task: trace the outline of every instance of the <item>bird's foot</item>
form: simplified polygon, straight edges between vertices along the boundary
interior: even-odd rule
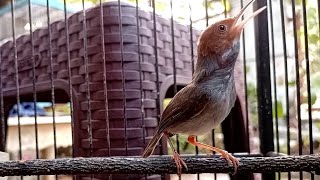
[[[221,157],[219,158],[223,158],[227,160],[228,164],[233,164],[234,168],[234,172],[233,175],[235,175],[237,171],[237,169],[239,165],[239,160],[235,157],[230,154],[226,151],[223,150],[219,153],[221,153]]]
[[[188,142],[196,146],[203,148],[208,149],[210,150],[221,154],[221,158],[225,158],[230,165],[232,163],[234,167],[234,171],[233,176],[236,173],[239,165],[239,163],[238,159],[233,156],[226,151],[209,145],[201,143],[196,141],[196,136],[191,135],[191,136],[188,137]]]
[[[184,169],[187,169],[187,166],[185,162],[181,159],[180,155],[176,152],[174,152],[173,155],[173,157],[172,157],[176,164],[177,168],[177,173],[180,178],[181,176],[182,170],[182,166],[186,168]]]

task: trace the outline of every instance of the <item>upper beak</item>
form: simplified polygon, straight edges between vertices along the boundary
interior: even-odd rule
[[[256,0],[251,0],[247,5],[242,8],[238,14],[234,18],[235,22],[234,27],[236,30],[236,31],[240,33],[242,30],[244,26],[248,21],[256,16],[264,10],[266,9],[266,6],[263,7],[254,12],[249,16],[247,17],[243,20],[239,22],[239,21],[247,8]]]

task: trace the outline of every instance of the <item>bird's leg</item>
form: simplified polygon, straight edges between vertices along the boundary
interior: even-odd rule
[[[232,174],[235,174],[239,165],[239,163],[238,159],[233,156],[226,151],[215,147],[213,147],[209,145],[201,143],[196,141],[196,137],[194,136],[189,136],[188,138],[188,142],[196,146],[203,148],[208,149],[210,150],[221,154],[221,158],[225,158],[228,162],[230,164],[231,162],[234,166],[234,173]]]
[[[168,140],[170,146],[173,152],[173,158],[175,162],[176,163],[178,176],[181,177],[182,167],[183,165],[187,170],[187,166],[186,164],[181,158],[179,154],[175,149],[172,142],[170,138],[167,134],[165,134]]]

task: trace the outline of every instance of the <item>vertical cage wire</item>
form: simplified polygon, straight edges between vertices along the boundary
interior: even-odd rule
[[[175,37],[174,37],[175,35],[174,30],[173,7],[173,2],[174,1],[170,0],[170,6],[171,16],[170,20],[171,26],[171,39],[172,55],[173,75],[173,86],[174,96],[177,92],[177,80],[176,63],[175,46]]]
[[[74,122],[75,124],[74,113],[74,101],[73,86],[71,80],[72,74],[71,69],[71,65],[70,46],[69,25],[67,15],[67,4],[66,0],[63,0],[63,1],[64,21],[66,38],[66,44],[67,58],[67,62],[68,80],[69,93],[70,109],[71,128],[71,133],[72,143],[74,146],[75,140],[75,136],[74,131],[75,133],[75,127]],[[72,147],[72,157],[75,157],[75,147]],[[72,176],[72,179],[75,179],[75,176]]]
[[[157,101],[156,103],[157,109],[157,120],[159,123],[160,118],[161,110],[160,112],[161,107],[160,96],[160,89],[159,72],[159,67],[158,52],[158,48],[157,31],[156,14],[155,0],[151,0],[152,4],[153,12],[152,10],[153,24],[153,30],[154,50],[155,62],[156,80]],[[161,155],[164,154],[163,151],[163,145],[161,141],[160,142],[160,153]]]
[[[224,17],[227,18],[227,4],[226,0],[223,0],[224,12]]]
[[[73,115],[74,111],[74,101],[73,86],[71,80],[72,75],[71,70],[71,66],[70,47],[70,42],[69,29],[69,25],[67,17],[67,7],[66,0],[63,1],[64,9],[64,19],[66,39],[66,44],[67,58],[67,62],[68,74],[69,78],[68,79],[69,93],[70,107],[71,125],[72,141],[74,145],[75,140],[74,127],[74,122],[75,120]],[[73,146],[72,151],[72,157],[76,156],[75,155],[75,149]]]
[[[0,137],[1,135],[0,144],[0,151],[5,151],[6,135],[7,135],[6,130],[6,123],[4,111],[4,102],[3,97],[2,74],[1,68],[2,66],[2,49],[0,49],[0,124],[1,132]]]
[[[191,64],[192,78],[195,70],[195,69],[194,62],[195,64],[194,58],[195,54],[194,56],[194,44],[193,33],[193,29],[192,12],[192,8],[190,2],[190,0],[188,0],[189,16],[189,23],[190,39],[190,47],[191,61],[190,59]],[[198,146],[195,146],[195,155],[198,155],[199,154],[199,150]],[[197,174],[197,180],[201,179],[200,178],[200,174],[198,172]],[[196,142],[198,139],[198,137],[196,137]]]
[[[143,82],[142,84],[143,78],[143,73],[144,73],[142,69],[142,61],[141,52],[140,47],[141,49],[140,31],[139,8],[139,0],[136,0],[135,2],[135,6],[136,24],[137,42],[138,61],[139,71],[139,81],[140,95],[140,99],[141,107],[140,105],[141,115],[141,123],[143,140],[143,144],[146,144],[146,138],[145,121],[144,100],[145,94],[144,96]],[[147,174],[145,174],[143,179],[147,179]]]
[[[16,93],[16,102],[17,112],[18,128],[19,146],[19,159],[22,159],[22,148],[21,135],[20,108],[20,88],[19,81],[18,62],[17,47],[16,36],[16,32],[15,7],[15,0],[11,0],[11,9],[12,27],[12,36],[14,48],[14,63],[15,75]],[[23,179],[22,175],[21,178],[22,179]]]
[[[276,134],[275,132],[276,140],[276,152],[280,153],[279,134],[279,123],[278,114],[278,110],[277,87],[277,74],[276,67],[275,42],[274,25],[273,14],[273,10],[272,1],[270,0],[268,2],[270,9],[269,7],[270,14],[269,12],[270,27],[271,43],[272,69],[273,87],[273,92],[274,98],[273,96],[274,104],[274,116],[275,128]],[[281,179],[281,175],[279,171],[277,174],[277,178],[280,179]],[[283,27],[282,29],[284,31],[285,31]],[[286,49],[286,47],[283,48]]]
[[[210,26],[209,25],[209,20],[208,5],[208,0],[205,0],[205,13],[206,27]],[[212,135],[211,133],[212,146],[215,146],[215,131],[213,130],[211,131]],[[215,172],[214,175],[214,179],[217,179],[217,176]],[[212,153],[215,154],[215,152]]]
[[[57,148],[56,129],[56,118],[55,105],[56,107],[55,98],[55,92],[54,79],[53,64],[52,39],[51,19],[50,16],[49,0],[47,0],[46,3],[47,9],[46,7],[47,19],[48,37],[49,51],[48,55],[49,53],[50,69],[50,76],[51,94],[51,102],[52,118],[53,124],[52,122],[53,130],[54,154],[54,158],[57,158]],[[56,180],[58,179],[58,175],[55,175]]]
[[[137,30],[136,28],[137,36],[137,43],[138,51],[137,49],[138,54],[138,58],[139,74],[139,85],[140,89],[141,107],[141,121],[143,137],[143,141],[144,145],[146,142],[145,121],[144,100],[144,93],[142,81],[143,81],[143,73],[144,73],[142,69],[142,61],[141,52],[140,47],[141,49],[140,31],[139,11],[139,1],[137,0],[135,1],[136,9],[135,7],[136,13],[136,24]]]
[[[34,113],[35,138],[36,152],[36,158],[39,159],[39,155],[38,138],[38,122],[37,117],[38,115],[36,105],[37,107],[37,102],[36,83],[35,68],[35,64],[34,41],[33,35],[32,16],[32,9],[31,2],[32,1],[28,0],[29,22],[30,24],[30,32],[29,30],[30,36],[31,50],[32,68],[32,77],[33,99]],[[39,179],[39,176],[38,177]]]
[[[310,69],[309,52],[308,25],[307,20],[308,22],[307,15],[306,4],[306,0],[302,0],[303,23],[304,35],[304,43],[305,47],[304,51],[305,57],[306,73],[307,93],[308,114],[309,137],[309,148],[310,154],[313,154],[313,131],[312,133],[313,128],[312,108],[311,96],[311,92],[310,73]],[[299,140],[299,155],[302,154],[302,150],[303,142]],[[303,179],[303,174],[304,173],[300,172],[300,179]],[[311,172],[311,179],[314,179],[314,176]],[[301,133],[301,128],[299,132],[299,138]],[[301,121],[301,119],[298,120]]]
[[[299,151],[299,155],[303,154],[302,153],[302,134],[301,129],[302,131],[301,124],[301,114],[298,117],[298,139]],[[303,178],[303,174],[301,170],[299,173],[299,179],[302,180]],[[298,68],[296,73],[299,74],[300,68]],[[292,4],[292,6],[295,6],[295,4]],[[300,103],[297,105],[300,106]],[[300,96],[299,94],[299,98],[301,98]],[[299,113],[301,113],[301,110],[300,111]],[[290,142],[289,145],[290,147]]]
[[[125,72],[124,67],[125,69],[124,62],[124,57],[123,53],[124,51],[123,42],[123,38],[122,19],[122,13],[121,2],[122,1],[118,0],[118,9],[119,27],[120,46],[121,68],[122,70],[122,84],[123,102],[123,107],[124,127],[125,145],[125,153],[127,157],[128,155],[128,146],[127,127],[127,113],[126,96],[126,81]]]
[[[142,61],[141,52],[140,47],[141,49],[140,31],[139,10],[139,1],[137,0],[135,1],[136,9],[135,7],[136,13],[135,11],[136,19],[136,24],[137,40],[137,44],[138,50],[137,48],[138,56],[139,75],[139,81],[140,95],[140,99],[141,107],[140,105],[141,113],[141,123],[143,140],[143,144],[146,144],[146,136],[145,123],[144,98],[145,97],[144,95],[143,82],[142,84],[143,78],[143,73],[144,73],[142,69]],[[144,177],[145,180],[147,179],[147,174],[145,174]]]
[[[301,129],[301,109],[300,104],[301,106],[300,95],[300,79],[299,68],[300,70],[299,63],[299,57],[298,46],[297,33],[296,20],[295,11],[296,13],[295,6],[295,0],[291,0],[292,6],[293,27],[293,31],[295,52],[296,77],[296,83],[297,105],[297,111],[298,125],[298,129]],[[291,174],[289,171],[288,175],[288,179],[291,179]],[[299,145],[300,143],[300,132],[299,135]],[[287,153],[290,154],[290,151]],[[300,148],[299,146],[299,150],[300,152]],[[290,147],[290,145],[287,146]]]
[[[161,106],[162,104],[160,98],[160,86],[159,67],[158,45],[157,32],[157,22],[156,11],[155,0],[151,0],[152,12],[152,16],[153,34],[153,39],[155,63],[156,81],[156,100],[157,118],[157,122],[159,123],[161,115]],[[161,141],[159,142],[160,148],[160,154],[163,155],[164,153],[164,149],[162,148],[167,146],[163,146],[165,142]],[[161,175],[161,179],[165,179],[165,175]]]
[[[105,45],[105,41],[104,22],[104,11],[103,7],[102,0],[99,0],[100,10],[100,19],[101,37],[101,45],[103,69],[103,78],[104,94],[104,98],[105,104],[104,102],[105,114],[106,130],[107,146],[108,150],[107,155],[110,156],[111,156],[111,151],[110,132],[109,113],[108,94],[107,73],[106,64],[106,60],[105,53],[106,55]],[[107,177],[110,178],[110,177],[111,176]]]
[[[209,21],[207,20],[209,20],[208,7],[208,0],[205,0],[205,15],[206,23],[206,27],[210,26],[209,25]]]
[[[208,0],[205,0],[205,13],[206,27],[210,26],[209,25],[209,19],[208,4]],[[215,146],[215,132],[214,128],[211,132],[211,136],[212,146]],[[218,179],[217,178],[217,175],[218,174],[214,173],[214,180]],[[212,153],[215,154],[215,152]]]
[[[47,0],[47,6],[46,10],[47,16],[47,24],[48,30],[49,36],[48,34],[49,39],[48,40],[49,46],[49,50],[50,68],[50,74],[51,92],[51,108],[52,112],[53,128],[54,147],[54,156],[56,159],[57,155],[57,151],[56,132],[56,123],[55,106],[56,106],[55,101],[55,91],[54,80],[53,63],[52,44],[52,33],[50,16],[49,1],[50,0]],[[57,180],[57,175],[56,178]]]
[[[104,108],[105,112],[104,117],[105,115],[106,131],[107,151],[107,156],[111,156],[111,150],[110,131],[109,107],[108,94],[107,74],[106,63],[106,58],[105,41],[104,22],[104,13],[103,4],[102,0],[99,0],[100,12],[100,16],[101,44],[101,49],[102,53],[101,58],[102,56],[103,70],[103,77],[104,97]],[[112,179],[112,175],[110,174],[106,176],[109,178],[107,179]]]
[[[192,76],[194,73],[195,68],[194,63],[195,63],[194,58],[194,44],[193,40],[194,42],[193,35],[193,27],[192,12],[192,8],[190,2],[190,0],[188,1],[189,15],[190,13],[189,18],[189,25],[190,37],[190,41],[191,57],[191,64]],[[199,147],[195,146],[196,147],[196,151],[198,152],[198,148]]]
[[[318,24],[319,36],[320,38],[320,1],[318,0],[317,3],[318,7],[317,5],[318,15]],[[312,177],[314,177],[313,173],[311,176]],[[320,48],[320,41],[318,45],[319,45]]]
[[[222,0],[224,1],[222,2],[224,7],[224,18],[227,18],[228,14],[227,16],[227,4],[226,0]],[[218,179],[216,174],[214,174],[215,179]],[[212,132],[212,133],[214,137],[214,129]],[[215,139],[213,136],[213,141],[214,139],[213,144],[215,140]],[[233,136],[232,134],[231,136]]]
[[[205,13],[206,27],[210,26],[209,25],[209,19],[208,4],[208,0],[205,0]],[[214,132],[216,131],[212,130],[211,133],[212,131],[212,136],[211,134],[212,138],[211,136],[212,142],[212,146],[215,146],[215,134]],[[217,179],[216,174],[214,174],[214,178]],[[213,152],[214,154],[216,153],[214,152]]]
[[[318,7],[317,5],[318,15],[318,22],[319,34],[320,36],[320,1],[318,0],[317,3]]]
[[[306,0],[302,0],[302,4],[303,8],[302,7],[303,12],[304,32],[305,50],[306,76],[307,76],[306,80],[307,86],[307,93],[308,99],[307,97],[308,107],[308,112],[309,136],[309,140],[310,146],[309,144],[310,149],[309,150],[312,155],[313,153],[313,135],[312,130],[313,124],[312,119],[313,121],[312,114],[312,107],[311,96],[311,92],[310,73],[311,75],[310,68],[309,47],[308,30],[308,25],[307,21],[308,21],[307,17]]]
[[[270,58],[269,49],[268,18],[267,11],[262,11],[260,15],[255,18],[255,32],[256,42],[255,46],[256,50],[256,54],[257,82],[257,94],[259,122],[260,144],[260,151],[264,156],[268,153],[274,151],[273,134],[272,109],[271,85],[270,72]],[[257,0],[255,4],[255,9],[261,8],[267,6],[267,2],[263,0]],[[266,180],[269,179],[275,179],[274,173],[263,173],[262,177]]]
[[[171,39],[172,57],[173,75],[173,94],[175,95],[177,92],[177,81],[176,68],[176,64],[175,47],[174,28],[173,11],[173,4],[172,0],[170,0],[170,8],[171,16],[170,20],[171,32]],[[179,136],[180,135],[176,134],[176,140],[177,152],[180,153],[180,145]]]
[[[93,156],[93,139],[92,124],[91,105],[90,84],[90,82],[88,68],[89,64],[88,60],[88,56],[87,51],[88,51],[87,36],[87,32],[86,15],[85,0],[82,0],[82,5],[83,23],[83,46],[84,52],[83,50],[83,55],[85,66],[85,72],[86,90],[87,111],[87,120],[89,120],[88,127],[89,140],[90,148],[90,156]]]
[[[33,24],[32,17],[32,9],[31,2],[32,1],[28,0],[29,22],[30,26],[29,25],[30,31],[29,30],[30,36],[31,51],[32,67],[32,79],[33,97],[34,115],[34,120],[35,138],[35,143],[36,159],[39,159],[39,153],[38,136],[38,122],[37,115],[38,117],[37,106],[37,97],[36,82],[35,67],[35,63],[34,42],[33,33],[33,29],[32,22]],[[37,179],[39,180],[41,176],[37,176]]]
[[[248,103],[249,105],[248,100],[247,83],[247,72],[246,65],[247,67],[246,49],[245,33],[245,29],[244,28],[241,36],[242,38],[242,42],[243,64],[244,84],[245,106],[245,114],[246,132],[247,140],[249,144],[248,145],[249,154],[250,152],[250,132],[249,128],[250,128],[249,124],[249,120]],[[240,3],[241,10],[244,7],[243,0],[241,0]],[[243,15],[242,17],[242,21],[244,19]]]
[[[291,154],[290,145],[291,138],[290,131],[290,120],[289,103],[289,99],[288,80],[288,65],[287,60],[288,62],[287,55],[286,34],[285,20],[284,17],[284,6],[283,1],[280,1],[281,25],[282,40],[284,56],[284,61],[285,85],[285,90],[286,112],[287,138],[287,154],[289,155]],[[288,175],[288,179],[291,179],[291,174],[289,171]]]

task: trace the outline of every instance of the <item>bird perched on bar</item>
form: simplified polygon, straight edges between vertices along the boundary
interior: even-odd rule
[[[157,131],[143,152],[143,157],[149,157],[153,152],[162,135],[166,137],[173,152],[173,158],[177,166],[178,175],[180,176],[182,171],[182,166],[187,167],[186,163],[182,159],[175,149],[170,137],[176,134],[183,134],[188,135],[188,142],[201,148],[205,148],[221,154],[221,157],[226,159],[229,164],[233,164],[234,168],[234,172],[236,172],[240,162],[233,156],[226,151],[197,141],[196,136],[209,132],[217,127],[228,115],[235,104],[236,96],[234,77],[234,68],[240,48],[240,36],[245,24],[251,19],[263,11],[266,7],[261,8],[242,20],[241,18],[245,11],[255,0],[251,0],[236,16],[219,21],[206,28],[201,34],[198,40],[197,45],[198,58],[192,81],[185,87],[176,94],[165,109],[161,116]]]

